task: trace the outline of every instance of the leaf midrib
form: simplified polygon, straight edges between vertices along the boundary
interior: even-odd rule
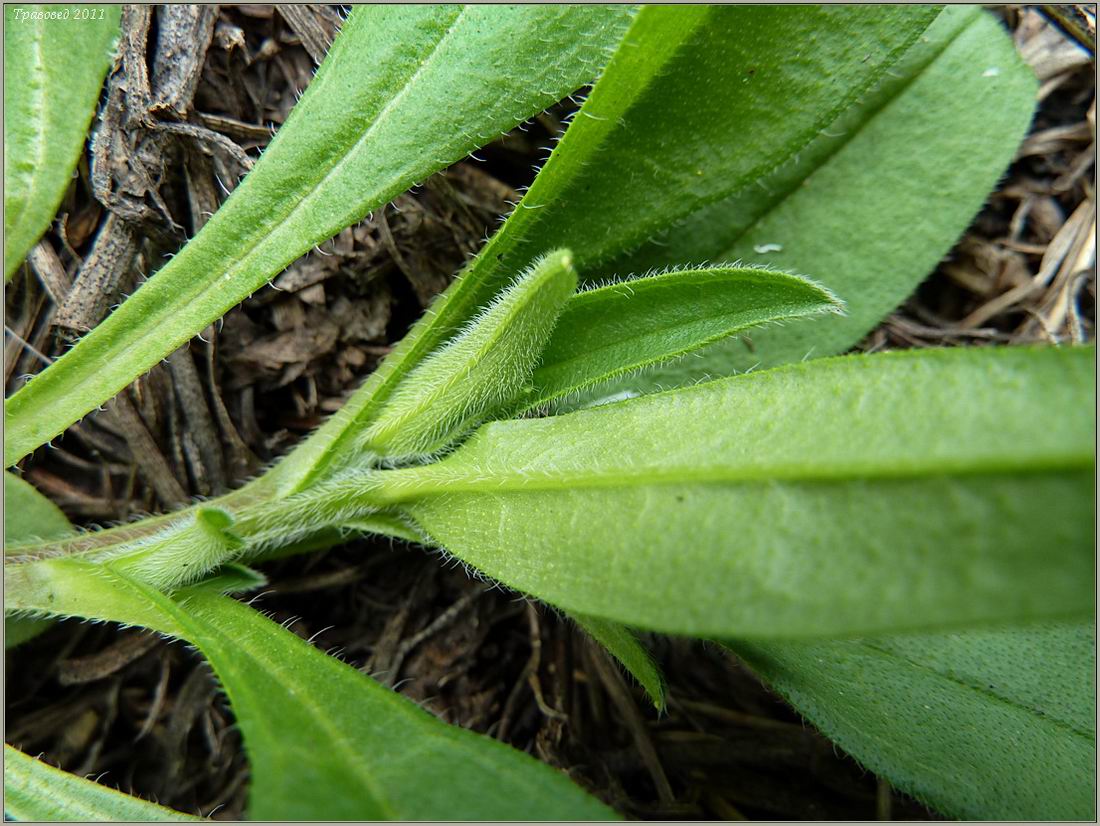
[[[1094,468],[1090,455],[1050,455],[1028,463],[1011,460],[977,462],[917,463],[907,467],[869,463],[861,467],[855,464],[833,468],[792,465],[768,465],[750,468],[717,467],[713,468],[684,467],[645,468],[587,472],[580,471],[542,472],[506,471],[489,477],[492,472],[472,467],[470,473],[441,471],[439,465],[382,472],[376,478],[380,484],[377,494],[379,504],[393,504],[437,494],[478,493],[519,493],[568,491],[581,489],[634,488],[650,486],[730,484],[763,485],[774,483],[845,483],[865,481],[924,481],[937,478],[971,478],[984,476],[1051,475],[1088,471]]]

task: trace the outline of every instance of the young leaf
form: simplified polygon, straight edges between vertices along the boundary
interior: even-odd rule
[[[970,820],[1094,820],[1096,816],[1095,626],[1090,622],[950,634],[809,643],[749,641],[730,642],[730,647],[826,735],[872,771],[951,818]]]
[[[631,630],[619,623],[593,616],[572,613],[568,615],[595,641],[606,649],[641,685],[658,711],[663,711],[665,707],[665,684],[661,672],[646,649]]]
[[[5,744],[4,751],[4,811],[6,816],[20,821],[89,822],[169,822],[202,820],[118,791],[58,769]]]
[[[717,343],[693,358],[630,377],[601,392],[647,392],[761,366],[765,367],[843,352],[857,342],[916,288],[962,234],[1011,160],[1031,121],[1037,82],[998,21],[976,6],[949,6],[872,93],[846,113],[791,162],[777,169],[758,185],[703,210],[635,254],[607,265],[609,273],[706,258],[769,264],[785,271],[810,272],[846,300],[846,315],[752,333],[750,348],[742,340]]]
[[[445,549],[494,578],[566,609],[672,633],[785,637],[873,633],[1024,618],[1081,615],[1093,608],[1094,347],[923,350],[836,358],[730,378],[557,417],[492,423],[481,428],[456,452],[436,464],[380,473],[372,496],[379,505],[397,505]]]
[[[558,250],[542,257],[521,275],[454,338],[410,372],[381,411],[376,422],[363,435],[361,449],[393,461],[433,454],[472,430],[494,412],[523,394],[561,311],[576,288],[577,278],[569,251]]]
[[[218,212],[189,244],[103,323],[8,400],[5,464],[9,466],[107,399],[265,283],[296,258],[418,182],[591,80],[629,20],[630,8],[584,5],[469,6],[356,6],[311,84],[259,162]]]
[[[252,775],[248,815],[257,820],[362,820],[366,819],[449,820],[545,819],[588,820],[613,818],[615,813],[571,783],[565,775],[495,740],[446,724],[347,665],[323,653],[245,605],[215,593],[204,584],[181,590],[174,599],[116,571],[73,559],[53,559],[34,566],[45,596],[35,602],[7,599],[6,608],[54,612],[140,625],[193,642],[209,661],[228,695],[248,751]]]
[[[406,372],[448,338],[534,257],[553,248],[571,248],[581,273],[592,263],[623,252],[706,204],[753,185],[758,177],[793,155],[881,77],[937,14],[930,6],[714,6],[642,7],[590,96],[515,211],[466,270],[342,409],[274,471],[268,482],[284,490],[295,490],[336,470]],[[791,44],[800,44],[797,61],[790,59]],[[676,262],[706,260],[706,255],[691,255]],[[787,271],[815,272],[810,266]],[[648,266],[616,272],[646,271]]]
[[[114,43],[119,33],[120,5],[63,8],[54,6],[5,4],[4,51],[4,278],[6,282],[53,220],[84,146],[89,124],[96,110],[104,75],[111,65]]]
[[[759,268],[729,266],[679,270],[617,282],[579,293],[566,304],[532,379],[534,389],[523,402],[528,409],[632,370],[681,355],[754,326],[841,310],[842,303],[827,290],[801,277]]]

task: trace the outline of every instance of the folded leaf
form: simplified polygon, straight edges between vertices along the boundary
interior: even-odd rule
[[[210,584],[183,589],[172,598],[111,569],[73,559],[54,559],[34,566],[43,597],[35,603],[8,599],[5,608],[52,612],[140,625],[192,642],[207,658],[226,691],[245,742],[251,768],[249,817],[260,820],[510,820],[541,819],[586,820],[613,818],[615,813],[571,783],[563,774],[495,740],[448,725],[344,663],[326,655],[247,606],[219,595]]]
[[[333,471],[354,451],[351,445],[404,375],[497,294],[510,278],[538,255],[555,248],[571,248],[582,276],[596,275],[589,266],[637,245],[705,204],[754,185],[758,178],[796,153],[847,106],[874,85],[934,18],[936,9],[928,6],[730,6],[643,6],[594,89],[516,210],[423,320],[416,325],[343,409],[275,470],[270,482],[293,491]],[[648,267],[602,271],[609,275],[646,271]],[[709,256],[693,254],[672,262],[703,261]],[[811,265],[786,271],[816,272]]]
[[[604,647],[641,685],[658,711],[663,711],[665,707],[665,685],[661,672],[646,649],[630,629],[616,622],[596,617],[578,614],[569,614],[571,618],[590,636],[600,645]]]
[[[120,5],[61,8],[50,5],[5,5],[4,52],[4,210],[5,214],[4,277],[6,282],[53,220],[84,147],[90,121],[95,113],[105,73],[111,66],[114,43],[119,34]]]
[[[453,339],[433,353],[406,376],[371,427],[363,435],[360,448],[375,455],[395,460],[428,456],[465,435],[498,409],[516,400],[530,383],[531,375],[551,335],[560,312],[576,289],[577,281],[570,252],[558,250],[542,257],[523,273]]]
[[[810,272],[846,300],[846,315],[755,332],[750,343],[732,341],[716,344],[696,357],[629,378],[607,390],[642,392],[692,383],[702,378],[836,354],[854,345],[886,315],[905,300],[957,241],[1006,169],[1031,122],[1037,82],[997,20],[976,6],[950,6],[875,89],[789,162],[761,180],[760,184],[703,210],[635,254],[608,264],[608,273],[707,258],[767,264],[790,272]]]
[[[765,269],[729,266],[679,270],[617,282],[579,293],[566,305],[533,378],[534,389],[524,401],[526,408],[534,407],[623,373],[694,351],[707,344],[755,326],[830,312],[839,312],[842,305],[829,291],[803,278]]]
[[[184,814],[121,792],[66,772],[31,757],[5,743],[4,754],[4,811],[6,816],[20,821],[87,822],[159,822],[198,821],[203,819]]]
[[[557,417],[493,423],[480,428],[456,453],[432,465],[381,473],[371,495],[379,505],[396,505],[450,553],[506,584],[572,611],[614,619],[634,627],[698,635],[819,636],[927,628],[1029,617],[1082,615],[1093,609],[1094,347],[923,350],[837,358],[729,378]]]
[[[253,170],[195,238],[103,323],[8,400],[5,464],[10,465],[103,402],[260,287],[296,258],[442,167],[462,157],[592,79],[629,20],[630,8],[583,5],[491,6],[366,6],[355,7],[313,81]]]
[[[1095,626],[1091,621],[1080,624],[1057,624],[1016,629],[814,643],[737,641],[728,645],[830,738],[871,770],[888,778],[894,785],[952,818],[986,820],[1094,820],[1096,816]]]

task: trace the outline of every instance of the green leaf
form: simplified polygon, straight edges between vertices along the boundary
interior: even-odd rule
[[[428,535],[457,557],[504,583],[569,610],[613,619],[634,627],[697,635],[819,636],[913,630],[1019,618],[1081,615],[1093,609],[1094,347],[923,350],[836,358],[744,375],[556,417],[487,424],[452,455],[433,465],[379,473],[372,496],[377,505],[399,506]]]
[[[619,623],[601,618],[573,613],[569,615],[583,630],[610,653],[634,678],[644,689],[658,711],[664,711],[666,701],[664,680],[660,670],[646,649],[631,630]]]
[[[298,257],[410,187],[591,80],[629,20],[629,7],[566,5],[488,6],[405,6],[367,5],[354,8],[313,81],[253,170],[195,238],[104,322],[8,400],[5,464],[9,466],[103,402],[261,286]]]
[[[563,774],[495,740],[444,723],[349,666],[326,655],[248,607],[200,585],[181,590],[174,599],[109,568],[72,559],[52,559],[26,569],[40,580],[35,601],[9,597],[31,591],[7,591],[7,609],[46,611],[140,625],[193,642],[207,658],[226,691],[245,742],[251,768],[249,817],[260,820],[353,820],[376,819],[435,820],[609,819],[614,813],[578,788]]]
[[[978,7],[949,6],[875,90],[833,124],[793,162],[780,167],[753,187],[700,212],[634,255],[608,265],[613,272],[706,258],[768,264],[787,271],[810,272],[846,300],[847,314],[753,333],[750,347],[740,340],[720,343],[692,358],[629,379],[611,389],[641,392],[691,383],[700,379],[839,353],[854,345],[886,315],[905,300],[958,240],[1012,159],[1031,122],[1037,82],[998,21]]]
[[[467,325],[460,334],[432,354],[407,375],[380,413],[376,422],[363,434],[360,449],[394,461],[431,455],[457,440],[505,405],[515,401],[529,385],[533,371],[551,335],[560,312],[576,289],[577,281],[570,252],[559,250],[543,256]]]
[[[5,214],[4,277],[6,282],[53,220],[84,147],[90,122],[96,110],[104,76],[111,65],[115,40],[119,34],[120,6],[5,5],[4,58],[4,210]]]
[[[10,472],[4,471],[4,525],[5,555],[19,554],[19,544],[43,540],[53,540],[71,535],[76,531],[60,508],[26,481]]]
[[[5,557],[20,554],[19,543],[58,539],[71,535],[76,531],[67,518],[55,504],[22,478],[4,471],[4,547]],[[4,640],[6,648],[11,648],[36,636],[51,625],[52,621],[40,619],[5,617]]]
[[[579,293],[565,307],[533,378],[534,390],[523,402],[528,409],[632,370],[688,353],[712,342],[756,326],[841,310],[842,303],[826,289],[801,277],[759,268],[727,266],[678,270],[617,282]]]
[[[929,6],[865,6],[778,7],[734,6],[643,6],[586,102],[515,211],[453,285],[339,412],[275,470],[269,481],[284,491],[301,489],[313,479],[334,473],[405,373],[451,335],[535,257],[553,248],[570,248],[583,275],[592,264],[639,243],[706,204],[753,185],[759,177],[794,154],[881,77],[937,14]],[[708,256],[695,254],[674,263],[705,260]],[[798,59],[790,59],[792,44],[813,44],[796,48]],[[616,271],[620,273],[647,271],[646,266]],[[816,272],[811,265],[786,271]]]
[[[888,778],[894,785],[952,818],[983,820],[1094,820],[1096,816],[1095,626],[1090,622],[936,635],[812,643],[739,641],[728,644],[759,674],[830,738],[871,770]]]
[[[203,819],[184,814],[118,791],[58,769],[5,744],[4,753],[4,811],[6,816],[20,821],[101,822],[160,822],[197,821]]]

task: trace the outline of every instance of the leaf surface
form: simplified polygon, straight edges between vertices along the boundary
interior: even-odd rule
[[[1079,615],[1093,609],[1094,348],[929,349],[843,357],[738,376],[556,417],[492,423],[481,428],[457,452],[435,464],[379,474],[375,502],[399,507],[444,548],[494,578],[566,609],[613,619],[634,627],[697,635],[818,636],[932,628],[1026,617]]]
[[[756,179],[794,154],[881,77],[937,14],[932,6],[867,7],[853,6],[782,7],[736,6],[643,6],[582,108],[515,211],[453,285],[337,414],[275,471],[272,482],[296,490],[352,454],[351,442],[370,422],[406,372],[457,330],[533,259],[553,248],[571,248],[581,277],[604,274],[590,269],[595,263],[623,252],[704,205],[753,185]],[[676,263],[705,260],[705,255],[681,257]],[[646,267],[616,270],[619,274],[647,271]]]
[[[983,820],[1094,820],[1096,815],[1095,628],[1091,622],[959,633],[820,642],[736,641],[728,645],[830,738],[869,769],[888,778],[894,785],[952,818]]]
[[[260,287],[298,257],[432,173],[481,146],[592,79],[629,20],[630,8],[587,5],[495,6],[366,6],[355,7],[313,81],[253,170],[195,238],[103,323],[8,400],[5,464],[10,465],[103,402]]]
[[[707,344],[759,325],[840,311],[842,304],[827,290],[804,278],[771,270],[730,266],[679,270],[617,282],[576,294],[566,305],[532,379],[534,387],[524,403],[531,408],[630,371],[697,350]]]
[[[4,811],[6,816],[20,821],[73,822],[169,822],[202,820],[132,796],[58,769],[5,744],[4,753]]]
[[[347,665],[323,653],[245,605],[217,594],[216,583],[183,588],[174,599],[116,571],[73,559],[53,559],[25,569],[38,579],[37,600],[25,601],[12,595],[33,593],[31,589],[8,591],[6,608],[55,612],[140,625],[193,642],[209,661],[227,693],[248,751],[252,775],[248,815],[258,820],[344,820],[389,819],[421,820],[608,819],[615,813],[576,787],[565,775],[495,740],[446,724]]]
[[[706,258],[764,264],[792,272],[809,272],[846,300],[846,314],[788,326],[763,329],[751,335],[751,347],[742,341],[719,342],[695,357],[628,378],[611,389],[644,392],[692,383],[698,379],[835,354],[850,348],[915,290],[959,238],[1007,167],[1031,122],[1037,83],[998,21],[977,6],[950,6],[869,95],[821,133],[816,140],[753,187],[701,210],[633,255],[609,264],[609,271],[637,269]]]
[[[45,19],[66,12],[62,7],[38,5],[5,5],[4,60],[4,209],[5,213],[4,274],[6,282],[53,220],[84,146],[90,122],[96,110],[105,73],[111,66],[114,43],[119,34],[120,5],[70,7],[64,19]]]

